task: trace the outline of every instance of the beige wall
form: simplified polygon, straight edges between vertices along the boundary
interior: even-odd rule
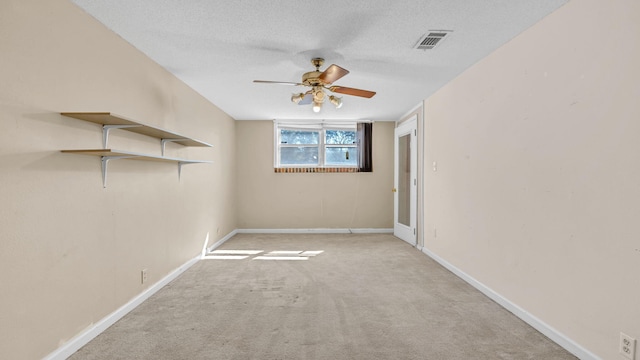
[[[208,232],[213,242],[236,228],[235,215],[234,121],[135,49],[66,0],[3,0],[0,4],[0,359],[38,359],[52,352],[60,345],[89,327],[198,254]],[[178,145],[168,145],[167,155],[197,159],[214,160],[214,164],[185,166],[178,181],[177,165],[124,160],[111,162],[107,189],[102,189],[99,157],[60,154],[60,149],[101,148],[101,128],[97,125],[60,116],[59,111],[110,111],[194,137],[213,144],[214,148],[184,148]],[[160,154],[159,140],[113,130],[110,145],[119,149]],[[148,268],[149,283],[141,286],[140,271]]]
[[[243,229],[283,229],[296,228],[300,229],[321,228],[393,228],[393,199],[391,190],[393,186],[393,122],[375,122],[373,128],[373,173],[274,173],[273,162],[274,130],[272,121],[237,121],[236,126],[236,142],[238,190],[238,228]]]
[[[620,330],[640,340],[640,227],[640,2],[633,0],[576,0],[570,2],[455,79],[425,102],[426,141],[425,160],[426,247],[433,252],[603,359],[617,359]],[[430,165],[438,161],[438,172],[433,172]]]

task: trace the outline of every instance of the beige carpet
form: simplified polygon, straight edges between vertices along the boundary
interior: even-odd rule
[[[405,242],[386,234],[305,235],[241,234],[226,242],[214,256],[247,256],[242,259],[209,259],[201,261],[76,353],[69,359],[407,359],[576,359],[563,349]],[[222,254],[220,250],[257,250],[259,254]]]

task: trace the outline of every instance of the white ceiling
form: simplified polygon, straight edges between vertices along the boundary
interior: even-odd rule
[[[318,119],[396,120],[466,69],[568,1],[566,0],[383,0],[351,1],[329,0],[320,1],[246,0],[219,1],[203,0],[71,0],[76,4],[237,120]],[[252,83],[253,79],[299,82],[303,73],[314,69],[309,61],[316,56],[327,59],[322,69],[334,63],[351,72],[333,84],[375,91],[376,95],[371,100],[344,94],[342,108],[336,109],[326,101],[320,114],[313,113],[310,105],[299,106],[290,101],[290,94],[307,90],[302,87]],[[433,50],[417,50],[413,48],[422,35],[431,30],[453,30],[451,34]]]

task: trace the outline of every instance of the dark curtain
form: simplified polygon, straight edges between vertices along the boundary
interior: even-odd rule
[[[357,123],[357,141],[359,158],[358,159],[358,164],[359,172],[372,172],[372,123]]]

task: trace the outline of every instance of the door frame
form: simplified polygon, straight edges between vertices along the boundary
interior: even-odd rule
[[[407,120],[399,124],[394,131],[394,186],[393,190],[394,196],[394,235],[399,238],[407,242],[413,246],[417,246],[417,224],[418,182],[418,158],[417,125],[418,115],[413,115]],[[410,184],[409,188],[410,210],[410,222],[409,226],[399,223],[398,219],[399,211],[399,192],[397,191],[399,178],[399,138],[410,134]]]

